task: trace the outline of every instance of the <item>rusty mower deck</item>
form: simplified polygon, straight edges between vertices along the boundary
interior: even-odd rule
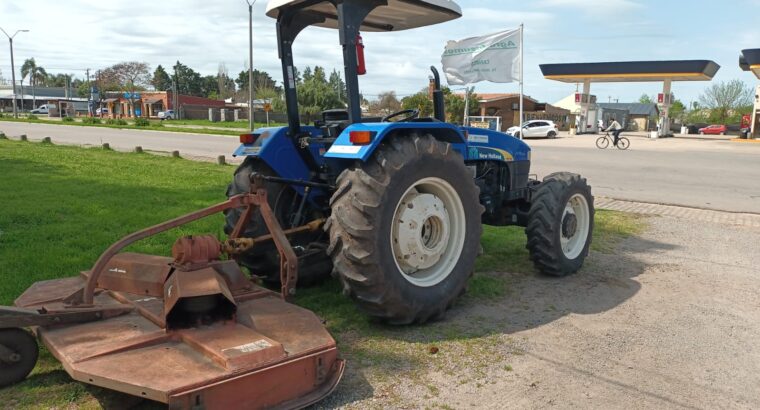
[[[74,277],[35,283],[15,301],[16,307],[0,307],[0,367],[8,376],[0,382],[7,384],[23,379],[36,361],[36,343],[18,328],[30,327],[75,380],[168,404],[170,408],[299,408],[315,402],[330,394],[342,377],[344,362],[338,356],[335,342],[316,315],[284,300],[293,293],[297,276],[297,261],[287,241],[287,234],[321,227],[322,220],[286,231],[281,229],[267,204],[265,191],[255,184],[252,192],[125,237],[107,250],[91,270]],[[271,234],[260,238],[237,238],[243,224],[223,243],[210,236],[182,237],[172,247],[173,258],[118,252],[132,242],[232,207],[259,208]],[[223,254],[231,256],[267,240],[274,240],[281,255],[282,293],[276,293],[256,285],[242,272],[235,260],[221,260]]]

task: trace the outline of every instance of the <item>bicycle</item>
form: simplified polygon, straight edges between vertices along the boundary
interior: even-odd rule
[[[599,137],[596,141],[596,146],[600,149],[605,149],[609,147],[610,143],[614,140],[610,133],[606,132],[604,136]],[[626,150],[630,146],[630,142],[628,138],[620,136],[618,140],[617,148],[621,150]]]

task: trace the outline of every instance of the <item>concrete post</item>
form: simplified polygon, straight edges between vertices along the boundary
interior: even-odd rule
[[[751,122],[750,134],[750,138],[754,138],[760,136],[760,127],[758,127],[758,123],[760,123],[760,117],[758,116],[760,113],[760,84],[756,88],[754,104],[754,108],[752,113]]]
[[[585,79],[583,85],[583,90],[581,98],[581,120],[578,128],[580,134],[586,133],[588,129],[587,126],[589,119],[589,111],[590,101],[583,102],[583,98],[590,98],[590,90],[591,80]]]
[[[658,136],[662,137],[666,136],[670,134],[670,127],[669,110],[671,103],[670,98],[671,100],[671,80],[664,80],[663,87],[663,99],[661,117],[659,123],[660,127],[659,128]]]
[[[239,121],[240,110],[239,109],[235,109],[234,111],[233,109],[233,117],[235,122]]]
[[[220,121],[222,122],[226,122],[227,120],[227,110],[223,108],[221,109],[220,110]]]

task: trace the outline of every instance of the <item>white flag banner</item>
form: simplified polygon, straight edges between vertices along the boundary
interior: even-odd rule
[[[449,85],[463,85],[486,81],[504,83],[519,81],[520,77],[520,29],[513,29],[484,36],[468,38],[460,41],[449,41],[442,56],[443,69]]]

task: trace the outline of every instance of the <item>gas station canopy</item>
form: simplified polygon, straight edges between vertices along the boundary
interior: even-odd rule
[[[745,71],[749,71],[753,72],[758,79],[760,79],[760,49],[744,49],[741,54],[739,64],[741,68]]]
[[[683,81],[710,81],[721,67],[711,60],[678,60],[676,61],[645,61],[551,64],[541,64],[540,68],[545,78],[568,83],[599,82],[640,82]]]

